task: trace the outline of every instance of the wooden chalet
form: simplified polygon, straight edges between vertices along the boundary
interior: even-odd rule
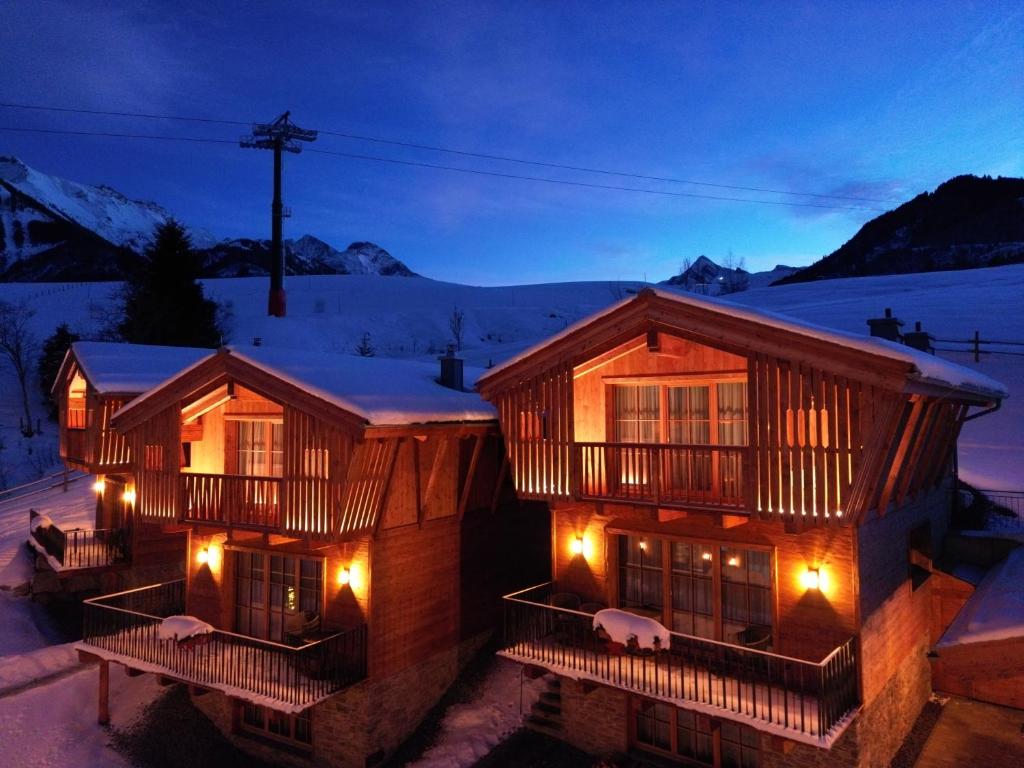
[[[441,385],[434,364],[255,348],[222,348],[119,410],[111,421],[130,452],[136,519],[187,535],[186,577],[86,602],[83,655],[100,659],[100,713],[105,720],[109,663],[190,685],[196,704],[243,748],[282,762],[297,754],[301,763],[364,767],[384,760],[409,735],[500,620],[500,594],[547,573],[548,526],[542,515],[521,512],[509,479],[495,409],[474,393]],[[185,616],[195,631],[166,640],[170,616]]]
[[[732,304],[647,288],[484,374],[477,388],[498,410],[514,486],[520,499],[544,501],[552,517],[552,580],[505,597],[505,656],[556,676],[534,711],[533,724],[593,753],[636,753],[649,759],[709,766],[888,765],[931,691],[928,664],[932,558],[939,555],[950,512],[950,465],[959,431],[970,410],[992,408],[1006,393],[985,376],[897,344],[828,330]],[[611,637],[595,614],[610,607],[605,622],[623,622],[623,613],[654,619],[669,631],[669,642]]]
[[[133,512],[134,463],[131,448],[125,436],[111,428],[112,416],[127,403],[211,353],[210,349],[202,349],[84,341],[74,343],[66,354],[51,390],[58,407],[60,457],[68,468],[86,473],[90,482],[96,493],[96,515],[94,528],[64,531],[54,526],[38,531],[37,539],[58,566],[58,573],[65,574],[107,570],[112,578],[105,582],[119,589],[158,580],[183,571],[185,538],[167,538],[159,528],[135,523]]]

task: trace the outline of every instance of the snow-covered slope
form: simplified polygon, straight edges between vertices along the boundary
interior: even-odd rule
[[[352,275],[287,277],[288,317],[281,319],[266,317],[267,278],[215,279],[204,281],[210,296],[229,306],[233,317],[230,339],[237,346],[251,345],[257,336],[264,346],[352,353],[366,332],[377,355],[434,360],[452,338],[448,322],[455,308],[464,313],[463,356],[471,367],[496,364],[587,315],[600,310],[641,287],[637,284],[591,282],[481,288],[418,278],[402,279]],[[786,314],[805,321],[853,333],[867,334],[866,319],[880,316],[887,306],[909,324],[920,319],[926,330],[944,339],[967,339],[977,329],[983,338],[1024,341],[1024,264],[987,269],[837,280],[749,290],[729,297],[731,301]],[[960,469],[966,480],[986,488],[1024,488],[1024,355],[984,354],[978,364],[968,354],[942,353],[944,357],[978,370],[1007,385],[1011,394],[999,413],[967,423],[960,441]],[[79,333],[94,333],[104,319],[103,309],[117,284],[0,285],[0,299],[26,299],[38,310],[33,322],[40,337],[51,334],[59,321],[68,321]],[[0,426],[6,427],[7,450],[0,453],[10,466],[21,449],[16,429],[18,412],[13,377],[0,367]]]
[[[316,237],[308,234],[296,239],[284,239],[286,271],[290,275],[341,274],[399,276],[416,276],[406,265],[375,244],[366,242],[354,242],[343,252]],[[271,247],[269,240],[255,240],[246,238],[224,241],[202,250],[204,273],[212,277],[244,277],[268,274]]]

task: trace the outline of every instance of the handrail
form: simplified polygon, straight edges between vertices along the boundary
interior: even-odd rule
[[[766,657],[770,657],[785,661],[821,667],[826,666],[833,656],[841,650],[846,641],[835,648],[823,659],[817,662],[784,655],[751,647],[733,644],[718,640],[681,633],[669,630],[669,635],[683,639],[697,641],[723,647],[733,651],[741,651]],[[556,582],[548,581],[505,595],[502,599],[523,604],[581,616],[592,619],[594,615],[581,611],[523,599],[517,596],[524,593],[550,586],[554,587]]]

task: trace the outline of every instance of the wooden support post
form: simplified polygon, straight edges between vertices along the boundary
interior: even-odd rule
[[[109,725],[110,721],[109,702],[109,661],[103,659],[99,664],[98,706],[98,723],[101,725]]]

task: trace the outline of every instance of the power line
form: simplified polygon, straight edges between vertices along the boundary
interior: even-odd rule
[[[659,190],[560,179],[467,168],[378,156],[316,149],[307,149],[311,153],[411,167],[415,167],[507,179],[512,179],[576,187],[667,196],[790,207],[806,207],[837,210],[872,211],[883,211],[884,209],[862,206],[849,206],[793,201],[776,201],[694,193]],[[0,126],[0,131],[133,139],[177,141],[183,142],[238,145],[236,140],[144,134]]]
[[[507,155],[486,153],[330,130],[319,130],[321,134],[341,138],[375,143],[411,149],[443,153],[466,157],[571,171],[666,183],[683,184],[731,190],[850,201],[901,204],[901,200],[819,193],[802,192],[770,188],[728,184],[673,177],[652,175],[527,159]],[[174,115],[81,109],[43,105],[33,105],[9,102],[0,102],[0,108],[61,112],[105,116],[156,119],[215,124],[248,126],[251,122]]]

